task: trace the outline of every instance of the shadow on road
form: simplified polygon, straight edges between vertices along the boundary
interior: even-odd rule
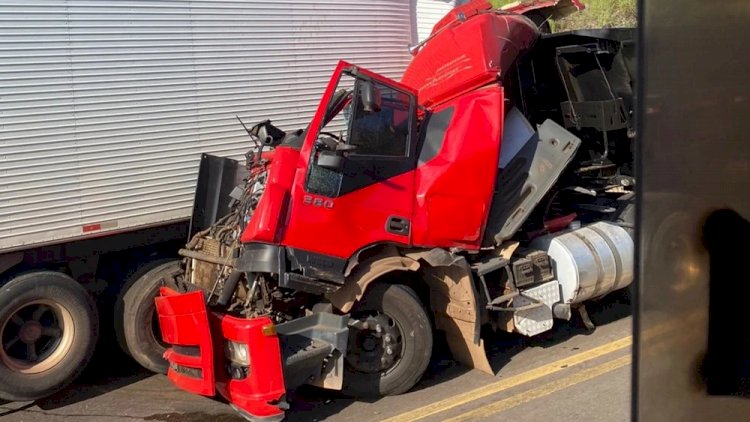
[[[0,400],[0,418],[17,413],[29,411],[35,414],[47,415],[43,412],[75,404],[118,389],[153,375],[152,373],[142,368],[123,353],[113,342],[103,338],[102,341],[90,363],[78,379],[72,384],[56,394],[34,402],[22,403],[13,403]]]
[[[90,365],[73,385],[50,397],[27,404],[8,404],[0,401],[0,417],[24,411],[34,406],[46,411],[72,405],[116,390],[154,375],[142,368],[119,350],[114,341],[103,340]],[[532,338],[505,333],[494,333],[484,339],[492,368],[497,371],[526,349],[536,347],[550,347],[563,342],[575,336],[593,334],[575,317],[570,321],[556,321],[555,327],[551,331]],[[377,403],[379,399],[353,399],[336,392],[305,386],[289,394],[291,405],[287,420],[291,422],[321,420],[336,415],[356,401],[361,402]],[[425,374],[414,390],[421,390],[448,381],[470,371],[453,360],[443,337],[437,335],[432,359]],[[604,325],[627,317],[632,312],[627,294],[619,293],[587,305],[589,314],[596,325]],[[207,420],[217,420],[223,422],[237,422],[245,420],[230,412],[218,415],[199,412],[153,414],[145,420],[179,422],[197,422]]]
[[[589,330],[575,311],[570,321],[556,321],[552,330],[530,338],[502,332],[495,333],[493,337],[485,340],[488,357],[493,368],[497,372],[515,356],[527,348],[534,347],[540,347],[544,348],[551,347],[564,342],[575,336],[593,334],[595,330]],[[591,319],[595,326],[608,324],[631,315],[631,306],[629,298],[626,292],[618,292],[597,301],[587,303],[586,308]]]
[[[15,406],[11,408],[7,408],[3,407],[0,408],[0,418],[5,416],[9,416],[13,414],[25,411],[35,405],[34,403],[29,403],[19,406]],[[0,399],[0,407],[10,403],[6,401]]]
[[[501,332],[493,333],[484,339],[489,359],[495,373],[525,349],[533,347],[549,347],[562,343],[575,336],[582,335],[591,335],[594,331],[588,330],[580,319],[575,314],[571,321],[556,321],[552,330],[532,338]],[[287,420],[291,422],[315,421],[322,420],[335,415],[356,401],[339,393],[311,387],[303,387],[290,397],[292,401]],[[446,382],[470,371],[453,360],[444,338],[437,335],[432,359],[425,374],[421,380],[411,391],[417,391]],[[631,315],[631,306],[629,296],[624,292],[617,292],[598,301],[587,303],[587,311],[595,325],[606,325]],[[358,400],[375,403],[380,399]]]
[[[103,339],[91,361],[80,377],[71,385],[59,392],[49,397],[36,401],[34,404],[43,410],[51,410],[70,405],[99,396],[126,386],[154,375],[153,373],[143,368],[122,352],[112,340]]]
[[[165,413],[152,415],[144,418],[145,421],[181,422],[202,422],[206,421],[217,422],[245,422],[247,420],[235,414],[215,414],[203,412],[191,412],[187,413]]]

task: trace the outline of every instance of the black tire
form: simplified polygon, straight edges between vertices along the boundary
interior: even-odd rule
[[[163,357],[166,347],[162,342],[158,328],[158,323],[155,317],[155,306],[154,299],[158,294],[164,276],[180,269],[180,260],[170,260],[149,267],[148,271],[137,273],[141,275],[125,285],[117,301],[115,308],[115,327],[119,331],[118,337],[124,345],[124,350],[138,363],[147,369],[156,373],[167,373],[168,363]]]
[[[87,365],[92,355],[97,341],[99,324],[95,303],[89,294],[77,281],[62,273],[50,271],[36,271],[15,276],[0,288],[0,381],[0,399],[19,401],[36,400],[50,395],[64,388],[76,378]]]
[[[433,335],[431,323],[422,303],[412,289],[404,285],[390,284],[377,284],[368,289],[361,301],[357,303],[351,313],[353,318],[363,320],[368,316],[379,315],[374,318],[386,318],[400,335],[397,353],[389,367],[384,369],[363,371],[356,366],[363,366],[358,353],[366,353],[358,344],[362,335],[367,335],[364,330],[350,329],[348,350],[344,367],[344,393],[355,397],[369,397],[401,394],[412,388],[419,380],[424,373],[430,361],[433,344]],[[381,344],[377,347],[385,348],[386,342],[381,338]],[[370,330],[374,336],[375,330]]]
[[[174,261],[174,258],[162,258],[151,261],[147,261],[138,266],[131,269],[121,280],[123,280],[115,298],[112,316],[117,343],[122,351],[128,356],[132,357],[128,349],[127,342],[125,338],[124,296],[129,290],[135,282],[148,272],[166,263]]]

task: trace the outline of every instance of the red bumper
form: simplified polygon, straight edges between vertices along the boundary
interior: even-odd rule
[[[214,312],[207,312],[204,294],[200,291],[181,294],[167,288],[162,288],[160,297],[155,299],[163,340],[171,346],[163,356],[169,361],[168,378],[181,389],[201,395],[212,396],[218,393],[227,399],[239,411],[254,419],[265,420],[281,420],[285,413],[281,408],[285,392],[279,340],[274,331],[272,321],[268,318],[241,319]],[[228,341],[239,344],[246,345],[249,365],[233,363],[225,356],[224,347]]]

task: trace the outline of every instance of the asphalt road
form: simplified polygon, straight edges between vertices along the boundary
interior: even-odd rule
[[[368,401],[353,401],[333,392],[304,387],[293,395],[288,421],[405,421],[524,420],[626,421],[630,419],[630,366],[631,322],[629,305],[618,299],[611,299],[589,307],[589,314],[598,327],[593,332],[587,331],[580,322],[558,322],[554,330],[532,339],[507,334],[498,336],[488,348],[496,375],[492,376],[463,368],[452,361],[444,347],[438,346],[426,375],[413,391],[403,395]],[[154,421],[195,422],[208,420],[226,422],[242,421],[226,403],[185,393],[172,386],[164,376],[150,374],[116,352],[101,352],[78,382],[55,396],[32,403],[0,403],[0,422],[40,421]]]

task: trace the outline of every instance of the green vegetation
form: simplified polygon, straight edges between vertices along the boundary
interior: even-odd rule
[[[612,27],[635,26],[637,13],[636,4],[636,0],[581,0],[587,6],[584,11],[576,13],[566,18],[556,22],[552,22],[553,31],[561,31],[574,29],[608,27]],[[495,7],[499,7],[517,0],[489,0]]]
[[[636,26],[637,9],[635,0],[582,0],[586,6],[585,10],[553,23],[553,27],[555,31],[586,28],[613,27],[621,27]]]

